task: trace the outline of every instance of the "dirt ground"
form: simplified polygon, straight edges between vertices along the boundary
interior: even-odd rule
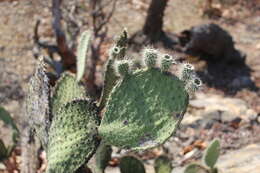
[[[236,43],[236,48],[246,54],[246,63],[244,67],[236,66],[221,66],[215,63],[206,73],[200,64],[208,64],[202,60],[198,60],[194,61],[195,65],[203,75],[208,74],[205,78],[205,85],[202,91],[205,95],[216,94],[225,97],[237,98],[245,101],[247,105],[259,115],[260,113],[260,93],[259,89],[260,85],[260,1],[255,0],[257,5],[253,6],[240,4],[230,5],[226,4],[220,8],[220,4],[216,0],[215,7],[221,9],[222,17],[218,19],[210,19],[202,16],[202,0],[195,1],[185,0],[170,0],[165,15],[164,26],[164,30],[168,32],[178,33],[193,26],[206,23],[214,23],[218,24],[229,32]],[[32,74],[36,61],[33,56],[32,51],[34,47],[33,42],[33,31],[37,18],[42,20],[39,33],[42,39],[52,42],[54,39],[51,24],[51,13],[49,8],[50,4],[46,1],[24,0],[0,0],[0,98],[0,105],[6,108],[14,118],[18,124],[21,119],[21,113],[22,101],[25,95],[27,86],[29,79]],[[108,40],[112,40],[123,28],[127,28],[130,35],[142,27],[150,0],[120,0],[117,5],[116,11],[109,24]],[[260,143],[259,134],[252,133],[250,139],[240,143]],[[0,128],[0,138],[4,138],[8,142],[8,130],[2,125]],[[243,83],[243,79],[251,82],[249,87]],[[184,136],[190,133],[185,130],[182,131]],[[231,148],[237,151],[240,147]],[[230,150],[229,145],[224,150]],[[187,161],[177,163],[180,165]],[[225,128],[220,125],[218,128]],[[101,73],[103,69],[101,66]]]

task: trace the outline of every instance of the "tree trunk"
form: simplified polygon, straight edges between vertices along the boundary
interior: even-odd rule
[[[159,39],[159,38],[163,32],[163,20],[164,12],[166,8],[168,0],[152,0],[149,7],[147,14],[146,20],[143,29],[143,33],[148,36],[151,40],[151,41],[155,41]]]

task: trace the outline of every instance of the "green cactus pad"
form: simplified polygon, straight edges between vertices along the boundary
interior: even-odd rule
[[[61,106],[75,99],[84,98],[86,97],[86,92],[85,88],[78,83],[76,79],[75,75],[74,75],[70,73],[64,73],[60,79],[61,80],[57,81],[54,91],[51,101],[51,109],[54,116],[58,111]]]
[[[125,55],[127,43],[127,33],[125,29],[122,34],[117,38],[116,45],[110,51],[110,56],[107,63],[105,72],[104,81],[104,85],[101,98],[99,102],[99,109],[102,110],[105,106],[107,102],[109,95],[111,91],[116,84],[119,79],[119,78],[116,74],[116,72],[114,68],[116,58],[118,60],[123,59],[123,58]],[[119,51],[115,51],[114,49],[115,47]]]
[[[171,162],[169,158],[165,156],[158,156],[160,157],[156,158],[154,165],[155,171],[157,173],[171,173],[172,169],[172,167]]]
[[[157,146],[157,145],[161,144],[173,134],[177,128],[186,110],[188,103],[188,93],[185,91],[183,82],[173,75],[162,73],[160,69],[150,68],[136,71],[118,83],[111,92],[101,124],[99,128],[99,135],[108,143],[123,148],[135,150],[142,150]]]
[[[205,151],[204,155],[203,156],[203,161],[206,165],[212,169],[214,168],[214,166],[216,163],[220,153],[220,143],[218,139],[216,139],[212,141],[209,145]]]
[[[97,172],[102,173],[104,173],[106,166],[107,168],[108,163],[111,159],[112,150],[111,146],[106,144],[103,142],[102,141],[98,148],[95,155],[96,166],[97,168]]]
[[[194,163],[189,165],[185,168],[184,173],[209,173],[209,170],[201,165],[196,163]]]
[[[97,127],[99,123],[98,117],[96,111],[97,109],[95,105],[87,100],[75,100],[70,102],[63,106],[55,116],[51,125],[49,135],[49,141],[47,153],[48,164],[47,173],[73,173],[83,164],[90,159],[96,149],[99,142],[97,138]]]
[[[80,81],[84,74],[85,70],[86,59],[87,59],[86,55],[88,50],[90,46],[89,46],[91,38],[91,33],[90,31],[86,31],[81,34],[81,35],[79,44],[77,50],[77,81]]]
[[[120,162],[120,165],[119,165],[121,173],[145,173],[145,169],[143,163],[139,160],[136,158],[132,156],[126,156],[122,158]]]

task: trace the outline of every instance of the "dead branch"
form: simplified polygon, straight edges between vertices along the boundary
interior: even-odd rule
[[[56,36],[56,40],[59,53],[61,55],[62,59],[62,64],[63,64],[65,69],[69,69],[70,70],[75,71],[76,57],[72,50],[70,50],[67,44],[66,38],[64,33],[62,29],[61,23],[61,19],[62,19],[60,7],[62,2],[62,0],[52,0],[52,9],[53,21],[53,25],[52,25]]]
[[[34,45],[33,53],[35,58],[36,58],[37,60],[40,55],[40,50],[43,49],[47,50],[47,54],[52,60],[55,53],[59,54],[58,47],[55,45],[53,45],[40,41],[40,38],[38,33],[38,29],[40,25],[41,20],[37,20],[35,25],[34,28],[34,33],[33,40],[35,47]]]
[[[94,35],[93,44],[92,42],[91,49],[91,60],[88,67],[88,73],[87,78],[88,86],[90,91],[93,91],[93,93],[97,93],[97,87],[95,83],[96,78],[95,75],[97,63],[100,56],[100,52],[101,46],[105,40],[105,39],[107,35],[108,29],[107,25],[111,18],[116,8],[116,4],[117,0],[110,1],[104,4],[103,5],[101,0],[93,0],[89,2],[92,10],[91,15],[92,13],[92,24]],[[112,8],[107,14],[104,10],[105,7],[112,2]]]

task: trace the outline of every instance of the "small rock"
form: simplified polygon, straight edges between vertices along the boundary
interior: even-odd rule
[[[237,119],[238,118],[240,118],[238,116],[227,111],[225,111],[221,113],[221,121],[224,122],[231,122]]]
[[[216,110],[214,111],[206,112],[204,116],[203,114],[203,119],[200,120],[196,123],[199,123],[202,128],[206,129],[210,129],[213,125],[216,122],[221,120],[222,111]]]

